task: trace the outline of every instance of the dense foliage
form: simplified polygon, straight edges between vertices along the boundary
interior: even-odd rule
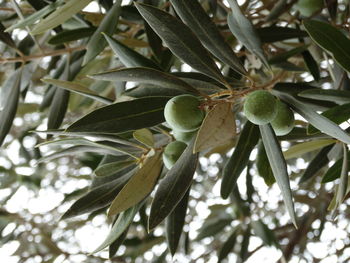
[[[318,262],[324,258],[346,263],[349,259],[349,218],[347,206],[350,189],[349,158],[350,80],[349,2],[345,0],[306,1],[302,0],[255,0],[249,1],[223,0],[142,0],[138,1],[106,0],[22,0],[0,1],[1,94],[0,99],[0,199],[3,205],[0,211],[0,240],[4,248],[12,250],[15,262],[134,262],[170,262],[172,257],[180,262],[251,261],[261,262],[265,252],[276,257],[267,262]],[[106,223],[110,226],[102,242],[81,235],[91,227],[106,230]],[[81,248],[83,238],[88,238],[92,249]]]

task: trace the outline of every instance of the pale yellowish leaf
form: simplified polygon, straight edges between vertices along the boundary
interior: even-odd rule
[[[141,129],[134,131],[133,135],[134,139],[135,139],[143,144],[147,146],[152,147],[154,146],[154,140],[152,132],[148,129],[144,128],[142,129]]]
[[[108,211],[108,215],[114,215],[119,213],[133,206],[138,203],[146,197],[153,189],[155,185],[160,174],[162,167],[161,154],[158,150],[153,156],[148,158],[143,165],[128,182],[121,190],[117,196],[113,201]]]
[[[201,151],[206,150],[210,148],[216,147],[226,143],[234,137],[236,133],[236,129],[235,120],[231,107],[231,103],[220,103],[215,106],[207,115],[204,120],[199,130],[197,135],[193,152],[195,153]]]
[[[314,151],[328,145],[335,143],[337,141],[334,139],[320,139],[322,140],[317,140],[305,142],[294,145],[287,150],[288,151],[283,152],[283,154],[286,160],[298,157],[306,153]]]

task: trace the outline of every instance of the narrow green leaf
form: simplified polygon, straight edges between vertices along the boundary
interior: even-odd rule
[[[225,165],[223,169],[223,173],[221,187],[221,194],[222,198],[226,199],[230,194],[236,185],[237,180],[240,175],[248,163],[250,154],[259,140],[259,131],[257,126],[248,121],[247,121],[242,130],[238,140],[237,144],[233,153],[228,161]]]
[[[135,3],[136,6],[142,16],[157,34],[158,34],[173,53],[193,68],[211,77],[220,81],[224,81],[223,77],[220,71],[206,49],[204,47],[188,26],[187,26],[171,15],[163,11],[152,6]]]
[[[315,99],[319,100],[330,101],[335,102],[341,104],[350,103],[350,91],[346,90],[339,90],[327,89],[329,90],[322,89],[316,88],[318,89],[311,89],[303,91],[299,93],[298,92],[298,96],[305,98]]]
[[[59,45],[68,42],[79,40],[83,38],[89,37],[96,31],[96,27],[84,27],[80,28],[71,30],[66,30],[58,33],[54,36],[49,39],[48,43],[52,45]]]
[[[304,20],[303,24],[306,30],[310,36],[319,46],[327,51],[332,54],[332,55],[339,65],[349,72],[350,72],[350,41],[340,30],[333,26],[325,22],[320,21],[316,20]]]
[[[289,149],[284,152],[283,153],[284,157],[286,160],[299,157],[304,154],[307,153],[317,150],[331,144],[333,144],[337,141],[333,139],[322,139],[320,140],[316,140],[304,142],[291,146]]]
[[[109,216],[117,214],[135,205],[149,195],[153,189],[157,181],[161,171],[162,167],[161,156],[161,152],[156,152],[154,156],[148,158],[143,165],[133,176],[121,190],[113,201],[109,209],[108,214]]]
[[[227,240],[224,243],[221,249],[220,250],[218,258],[218,263],[219,263],[226,258],[233,249],[235,245],[237,240],[238,228],[234,228]]]
[[[135,169],[126,174],[107,183],[93,189],[89,192],[80,198],[75,202],[73,204],[64,214],[61,219],[64,219],[76,216],[95,211],[101,208],[105,207],[110,204],[116,195],[121,189],[123,186],[136,171]]]
[[[276,19],[285,12],[290,9],[290,5],[287,5],[287,0],[277,0],[279,1],[275,2],[272,8],[269,13],[265,19],[265,21],[267,21],[268,22]]]
[[[320,79],[320,75],[319,66],[318,64],[313,57],[309,51],[305,51],[301,53],[303,54],[302,55],[306,66],[313,77],[315,81],[319,81]]]
[[[350,136],[336,124],[325,117],[319,114],[313,110],[307,105],[306,105],[291,95],[277,90],[275,85],[275,89],[272,90],[273,93],[287,103],[297,112],[307,120],[311,124],[326,134],[343,142],[350,144]]]
[[[212,220],[208,221],[203,225],[201,230],[196,238],[196,242],[197,241],[201,240],[207,237],[214,236],[220,232],[227,226],[231,224],[233,220],[233,218],[224,216],[221,218],[216,218]]]
[[[350,103],[345,104],[341,105],[332,108],[328,110],[323,112],[322,115],[323,116],[327,118],[337,124],[340,124],[350,119]],[[320,131],[313,126],[311,125],[309,125],[307,130],[308,134],[314,134],[320,132]]]
[[[294,210],[294,206],[291,189],[290,188],[289,175],[288,175],[286,162],[283,156],[281,148],[276,136],[270,124],[266,124],[268,125],[263,125],[259,126],[260,131],[263,143],[275,178],[280,189],[288,212],[294,225],[297,227],[295,211]]]
[[[127,81],[138,82],[144,84],[150,84],[155,85],[161,87],[165,89],[177,89],[187,91],[191,93],[199,95],[201,93],[196,89],[194,88],[186,82],[175,76],[171,74],[160,71],[152,68],[138,67],[134,67],[132,68],[128,68],[113,70],[92,75],[91,76],[92,78],[101,80],[110,81]]]
[[[271,168],[265,149],[262,142],[260,141],[258,145],[258,153],[256,159],[256,165],[259,176],[261,176],[264,180],[264,181],[268,186],[272,186],[275,182],[276,181]]]
[[[174,210],[177,205],[182,199],[190,187],[197,164],[198,154],[193,154],[194,138],[191,142],[187,147],[183,153],[172,168],[168,172],[160,183],[154,197],[151,207],[150,215],[148,225],[148,229],[150,230],[156,227],[160,223]]]
[[[49,129],[55,129],[59,128],[62,123],[68,108],[69,96],[70,98],[70,93],[68,90],[60,89],[56,89],[50,108],[47,127]]]
[[[243,239],[240,245],[240,249],[238,255],[241,261],[241,262],[245,262],[248,257],[248,249],[250,241],[251,234],[251,230],[249,225],[248,228],[244,231],[243,235]]]
[[[83,65],[87,64],[90,61],[94,58],[100,53],[102,52],[106,45],[106,41],[101,33],[103,32],[106,34],[111,35],[115,32],[118,22],[121,11],[121,6],[122,0],[116,0],[112,7],[108,11],[101,22],[96,31],[94,32],[89,41],[86,48],[86,53],[84,57]]]
[[[59,0],[59,1],[54,2],[47,5],[39,10],[38,10],[30,15],[20,20],[16,23],[12,25],[4,31],[8,32],[13,30],[17,28],[24,28],[33,24],[37,21],[56,9],[63,3],[63,0]]]
[[[106,238],[102,243],[102,244],[97,247],[92,253],[95,253],[99,251],[112,244],[116,239],[120,237],[127,228],[132,222],[136,214],[140,208],[142,204],[138,204],[130,208],[124,212],[120,214],[117,220],[114,224],[110,232]]]
[[[47,83],[66,90],[71,91],[101,102],[105,104],[110,104],[114,101],[110,99],[99,95],[93,91],[82,85],[78,83],[69,81],[54,79],[42,79],[43,82]]]
[[[81,10],[92,1],[90,0],[71,0],[66,2],[63,5],[58,7],[55,11],[35,25],[31,33],[35,35],[36,34],[40,34],[45,32],[63,23],[74,15]]]
[[[94,170],[95,175],[99,177],[108,176],[112,175],[127,167],[133,165],[131,164],[135,164],[135,160],[126,160],[124,161],[120,161],[104,164],[96,168],[95,172]]]
[[[216,26],[202,7],[197,0],[188,1],[186,0],[170,0],[177,13],[186,24],[188,25],[201,41],[204,46],[216,57],[234,70],[242,75],[246,75],[247,73],[241,62],[227,43]]]
[[[9,33],[4,30],[6,29],[1,22],[0,23],[0,41],[1,41],[10,47],[16,49],[16,44]]]
[[[165,225],[166,233],[166,238],[168,246],[170,253],[174,256],[178,246],[185,222],[186,212],[187,210],[190,188],[185,195],[175,208],[169,215],[166,219]]]
[[[308,45],[304,45],[297,47],[277,55],[276,55],[269,59],[269,63],[271,64],[275,64],[280,63],[285,61],[291,57],[293,57],[298,54],[303,52],[308,49]]]
[[[326,183],[331,182],[335,180],[340,177],[342,168],[343,160],[343,158],[342,158],[338,160],[337,160],[327,171],[323,178],[322,179],[321,183]],[[348,157],[348,165],[350,166],[349,156]],[[347,154],[349,155],[349,153]]]
[[[271,26],[269,27],[264,27],[258,28],[257,27],[256,32],[263,43],[271,43],[290,39],[297,38],[307,37],[308,35],[306,32],[299,29],[292,28],[288,27],[275,26]]]
[[[129,227],[127,227],[125,231],[114,241],[109,246],[109,257],[110,259],[114,257],[114,256],[117,252],[119,248],[123,243],[126,238],[128,233]]]
[[[279,244],[278,243],[275,236],[273,231],[269,229],[267,225],[262,222],[262,220],[256,220],[258,221],[253,221],[250,223],[256,235],[260,237],[266,245],[270,246],[275,245],[275,246]]]
[[[153,148],[154,146],[154,138],[153,134],[149,129],[143,128],[144,129],[140,129],[133,132],[133,135],[134,139],[147,146],[148,147]]]
[[[348,152],[347,145],[343,143],[343,158],[341,171],[339,184],[337,186],[337,190],[336,201],[337,205],[340,205],[343,201],[346,196],[347,193],[348,181],[349,167],[348,162]]]
[[[267,60],[263,50],[261,41],[251,22],[245,17],[236,1],[237,0],[228,0],[232,11],[233,12],[228,14],[227,18],[227,22],[231,31],[236,38],[249,50],[259,58],[265,66],[266,68],[270,69],[270,67]]]
[[[6,100],[0,113],[0,147],[4,141],[6,136],[10,130],[17,111],[18,104],[20,92],[22,69],[21,69],[17,71],[16,71],[13,76],[14,80],[13,86],[11,86],[11,89],[7,95]]]
[[[160,68],[155,62],[148,58],[144,56],[115,39],[105,34],[103,34],[109,45],[119,60],[127,67],[141,67],[152,68],[158,70],[160,70]]]
[[[320,150],[318,154],[314,157],[305,170],[302,176],[299,181],[299,184],[301,184],[312,178],[314,175],[329,163],[329,159],[328,159],[327,155],[330,151],[333,148],[334,144],[330,145],[329,145]]]
[[[149,127],[159,124],[165,121],[163,112],[166,102],[171,98],[167,97],[148,97],[146,98],[142,98],[129,101],[121,102],[100,108],[86,115],[71,125],[67,129],[68,132],[102,132],[119,133],[131,130],[134,130],[142,128]]]

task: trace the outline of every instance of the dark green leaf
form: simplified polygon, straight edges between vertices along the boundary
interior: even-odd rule
[[[9,33],[5,32],[5,28],[6,29],[0,21],[0,41],[4,42],[7,45],[12,48],[15,48],[16,50],[16,45],[14,41]]]
[[[232,223],[233,219],[234,218],[228,217],[224,217],[220,218],[215,218],[209,221],[207,220],[205,224],[202,227],[197,237],[196,238],[197,241],[201,240],[207,237],[213,236],[217,234],[221,231],[227,226],[228,226]]]
[[[343,158],[341,171],[339,184],[337,185],[336,204],[339,205],[341,204],[346,196],[347,192],[348,182],[349,164],[348,157],[348,150],[347,145],[343,143],[342,145],[343,147]]]
[[[136,214],[140,208],[142,204],[143,203],[140,203],[136,205],[121,213],[116,221],[113,226],[105,240],[103,241],[101,245],[96,248],[92,253],[95,253],[101,250],[110,245],[116,240],[119,238],[132,222]]]
[[[340,104],[349,103],[350,103],[350,91],[344,90],[339,90],[327,89],[329,90],[322,89],[316,88],[318,89],[311,89],[303,91],[299,93],[298,92],[298,96],[305,98],[315,99],[319,100],[330,101],[335,102]]]
[[[307,120],[307,121],[318,129],[330,136],[335,138],[346,143],[350,143],[350,136],[336,124],[325,117],[319,114],[313,110],[307,105],[306,105],[291,95],[280,91],[283,90],[277,90],[275,85],[275,89],[272,90],[273,93],[287,103],[297,112]]]
[[[342,158],[338,160],[328,169],[321,182],[323,183],[327,183],[335,180],[340,177],[342,169],[343,159],[344,158]],[[348,152],[348,166],[350,165],[349,154]]]
[[[59,128],[59,127],[62,123],[68,107],[69,98],[71,93],[67,90],[61,89],[56,89],[50,108],[49,114],[48,117],[48,121],[47,128],[50,129],[54,129]]]
[[[322,113],[322,117],[323,116],[337,124],[340,124],[350,119],[350,103],[346,104],[345,104],[337,106],[326,111]],[[309,125],[307,130],[308,134],[314,134],[320,132],[320,131],[313,126],[311,125]]]
[[[6,97],[6,99],[4,102],[3,107],[0,113],[0,146],[1,146],[12,125],[12,123],[15,117],[18,105],[20,90],[21,83],[22,69],[21,69],[17,71],[16,71],[12,77],[13,77],[14,83],[13,81],[13,86],[11,86],[9,92]],[[1,93],[3,97],[6,94],[2,93]]]
[[[313,77],[315,81],[319,81],[320,79],[320,75],[319,66],[318,64],[313,57],[309,51],[303,51],[302,54],[304,61],[306,65],[306,66]]]
[[[78,83],[67,81],[55,79],[42,79],[43,82],[47,83],[66,90],[71,91],[101,102],[105,104],[110,104],[114,101],[110,99],[99,95],[92,90]]]
[[[228,256],[228,255],[233,249],[236,243],[237,239],[237,233],[238,228],[234,228],[231,234],[228,238],[224,243],[221,249],[220,250],[218,258],[218,263],[219,263]]]
[[[113,162],[105,164],[104,164],[98,167],[94,172],[96,176],[108,176],[112,175],[125,168],[132,165],[133,164],[135,164],[135,160],[125,160],[121,161]]]
[[[106,42],[102,34],[102,32],[109,35],[112,35],[116,29],[121,11],[121,6],[122,0],[116,0],[111,9],[107,13],[104,17],[97,29],[93,34],[88,43],[86,49],[86,53],[84,57],[83,65],[87,64],[90,61],[94,58],[101,52],[102,52],[106,45]]]
[[[245,262],[248,257],[248,249],[250,241],[251,233],[250,225],[243,234],[243,240],[242,240],[240,249],[239,253],[239,257],[241,260],[241,262]]]
[[[142,67],[151,68],[159,70],[160,68],[156,63],[135,51],[127,46],[123,44],[119,41],[105,34],[104,35],[104,36],[115,54],[122,63],[127,67]]]
[[[290,39],[303,37],[307,37],[308,36],[306,32],[299,29],[292,28],[288,27],[272,26],[268,27],[265,27],[257,28],[256,31],[258,35],[262,42],[266,43],[270,43]]]
[[[260,237],[266,245],[270,246],[274,245],[278,245],[276,238],[273,231],[268,228],[268,226],[263,223],[262,220],[257,220],[259,221],[253,221],[252,220],[251,225],[256,235]]]
[[[193,154],[194,138],[192,141],[187,147],[183,153],[172,168],[168,172],[160,183],[154,197],[151,207],[150,215],[148,225],[148,229],[150,230],[156,227],[160,223],[174,210],[177,205],[182,199],[190,187],[192,180],[197,164],[198,158],[198,154]]]
[[[329,159],[328,159],[327,155],[334,146],[334,144],[330,145],[329,145],[321,149],[318,154],[314,157],[307,167],[302,176],[300,179],[299,184],[303,183],[308,180],[312,178],[319,171],[329,163]]]
[[[166,102],[171,98],[167,97],[150,97],[146,98],[141,98],[130,101],[120,102],[100,108],[86,115],[71,125],[67,129],[68,132],[104,132],[117,133],[149,127],[159,124],[165,121],[163,112]]]
[[[64,219],[76,216],[95,211],[99,209],[107,206],[111,203],[114,198],[124,185],[136,171],[135,169],[114,180],[93,189],[89,192],[77,200],[65,213],[61,218]]]
[[[112,258],[117,252],[119,248],[123,243],[127,235],[128,231],[129,228],[127,227],[125,231],[114,241],[109,246],[109,258]]]
[[[250,51],[257,56],[268,69],[270,68],[262,47],[262,43],[251,22],[245,17],[236,1],[237,0],[228,0],[231,7],[232,13],[229,13],[227,17],[227,21],[230,29],[234,36]]]
[[[142,4],[135,4],[140,13],[147,22],[160,37],[173,53],[195,69],[220,81],[224,81],[223,77],[220,71],[206,49],[202,45],[198,38],[193,33],[189,27],[188,27],[179,20],[167,13],[161,10],[151,6]]]
[[[184,223],[185,225],[185,220],[188,203],[190,189],[189,189],[182,199],[177,205],[174,209],[167,217],[165,223],[167,244],[171,254],[174,255],[177,249],[179,242],[183,229]]]
[[[287,167],[280,145],[274,132],[270,124],[266,124],[268,125],[263,125],[259,126],[260,131],[262,139],[268,159],[270,163],[274,176],[280,189],[288,212],[294,225],[296,226],[296,219],[292,194],[290,187],[289,176],[287,171]]]
[[[187,1],[189,0],[171,0],[171,2],[176,11],[183,21],[188,25],[201,41],[204,46],[215,56],[227,65],[228,65],[234,70],[242,75],[246,75],[247,73],[241,62],[235,54],[231,48],[225,41],[220,32],[216,26],[202,7],[197,0]]]
[[[307,20],[303,22],[303,23],[306,30],[313,40],[321,47],[327,51],[331,53],[334,58],[339,64],[341,66],[350,73],[350,41],[340,30],[333,26],[325,22],[314,20]]]
[[[259,139],[259,131],[257,126],[248,121],[247,121],[241,133],[234,151],[230,158],[223,168],[223,176],[221,186],[221,196],[226,199],[232,191],[236,185],[237,180],[240,175],[244,169],[247,165],[251,151],[253,150]]]
[[[269,59],[269,63],[272,64],[280,63],[285,61],[291,57],[293,57],[298,54],[303,52],[303,51],[307,50],[308,46],[309,45],[304,45],[297,47],[290,50],[286,52],[284,52],[280,54],[276,55]]]
[[[276,181],[271,168],[265,149],[262,142],[259,142],[258,147],[258,151],[256,161],[257,170],[259,175],[263,178],[265,183],[269,186],[272,186],[275,182]]]
[[[80,28],[76,29],[63,31],[50,38],[48,41],[49,44],[54,45],[59,45],[67,42],[74,41],[84,38],[89,37],[95,32],[96,28],[94,27],[83,27],[85,28]]]
[[[130,81],[148,84],[156,85],[163,88],[176,89],[187,91],[198,95],[200,93],[194,88],[188,84],[184,81],[168,73],[162,72],[158,70],[150,68],[138,67],[133,68],[129,68],[113,70],[92,75],[91,77],[95,79],[110,81]]]

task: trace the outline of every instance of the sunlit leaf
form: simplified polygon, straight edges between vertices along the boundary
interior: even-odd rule
[[[236,128],[235,119],[231,107],[233,106],[229,103],[222,103],[216,105],[206,116],[197,134],[197,135],[193,151],[198,152],[221,145],[225,143],[234,137],[236,133]]]
[[[121,190],[113,201],[109,208],[108,215],[114,215],[119,213],[135,205],[146,197],[153,189],[162,169],[161,154],[160,152],[156,152],[154,156],[150,157],[145,162],[142,166],[133,176]]]

